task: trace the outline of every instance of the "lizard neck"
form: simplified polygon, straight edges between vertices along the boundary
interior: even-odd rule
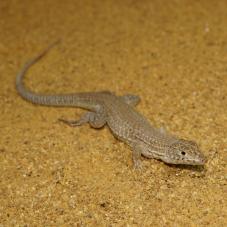
[[[164,159],[166,155],[166,150],[167,152],[170,148],[172,144],[173,144],[180,140],[170,135],[168,135],[160,133],[161,134],[156,134],[156,136],[153,135],[149,137],[144,137],[143,141],[146,145],[147,149],[143,151],[143,155],[149,158],[153,158],[162,160]]]

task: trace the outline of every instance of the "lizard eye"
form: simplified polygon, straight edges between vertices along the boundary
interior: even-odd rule
[[[181,153],[182,155],[186,155],[186,154],[183,150]]]

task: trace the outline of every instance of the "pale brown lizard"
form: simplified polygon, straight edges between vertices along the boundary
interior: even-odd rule
[[[134,107],[139,103],[140,99],[137,95],[133,95],[117,96],[113,93],[108,91],[67,94],[54,94],[52,95],[38,94],[31,91],[24,86],[23,79],[24,76],[30,67],[43,57],[54,44],[53,44],[36,57],[27,62],[17,76],[16,81],[16,87],[19,94],[26,100],[36,104],[51,106],[78,107],[89,110],[79,120],[71,121],[60,119],[63,122],[71,126],[79,126],[88,122],[92,128],[100,128],[107,124],[115,137],[123,141],[130,146],[132,150],[134,166],[139,168],[141,165],[141,155],[142,155],[148,158],[153,158],[161,160],[166,163],[173,164],[200,165],[205,165],[205,158],[196,143],[188,140],[181,139],[167,133],[162,130],[154,128],[142,115],[136,111]]]

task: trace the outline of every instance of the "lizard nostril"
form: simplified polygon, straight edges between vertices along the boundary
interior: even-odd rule
[[[183,155],[187,154],[183,151],[180,153]]]

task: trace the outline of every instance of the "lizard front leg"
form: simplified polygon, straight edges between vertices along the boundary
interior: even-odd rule
[[[129,94],[119,97],[126,103],[132,106],[136,106],[140,101],[141,100],[139,96],[130,94]]]
[[[133,164],[135,169],[141,169],[142,167],[141,157],[142,155],[148,158],[153,158],[153,156],[149,150],[149,146],[141,141],[136,141],[131,144],[130,145],[132,149],[132,156]]]
[[[136,142],[136,141],[131,144],[132,151],[132,155],[133,163],[135,169],[140,169],[142,168],[142,164],[141,159],[142,154],[146,153],[147,148],[148,150],[147,145],[146,145],[140,141]]]

